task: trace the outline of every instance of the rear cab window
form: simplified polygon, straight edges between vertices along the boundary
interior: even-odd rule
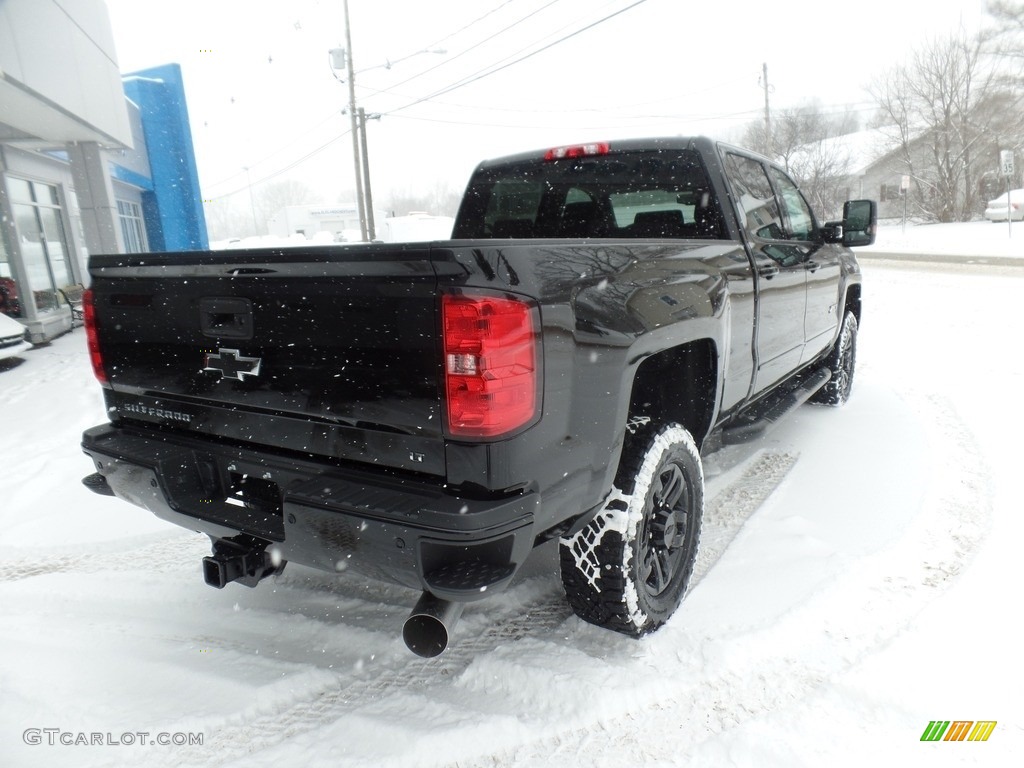
[[[542,161],[538,158],[479,170],[469,184],[453,235],[457,239],[548,238],[686,238],[719,239],[724,237],[720,211],[708,175],[697,152],[688,149],[619,151],[601,155]]]

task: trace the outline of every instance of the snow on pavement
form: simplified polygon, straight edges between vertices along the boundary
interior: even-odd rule
[[[102,399],[90,373],[80,330],[25,355],[22,364],[0,365],[1,464],[0,637],[0,763],[6,766],[573,766],[718,766],[1017,765],[1024,750],[1024,667],[1020,659],[1018,549],[1022,538],[1020,472],[1024,370],[1017,333],[1024,269],[895,267],[865,260],[865,307],[854,396],[842,410],[806,406],[761,441],[707,456],[708,506],[703,548],[691,592],[667,628],[639,642],[587,626],[569,615],[549,551],[540,552],[528,578],[504,593],[467,608],[451,649],[434,661],[412,657],[400,640],[401,625],[417,595],[410,590],[296,567],[252,590],[233,585],[216,592],[202,582],[200,563],[209,542],[117,500],[94,496],[78,483],[91,467],[77,447],[81,430],[103,420]],[[998,720],[989,742],[922,743],[924,727],[936,720]],[[100,734],[109,741],[140,733],[202,734],[201,746],[62,745],[59,739]],[[56,729],[56,743],[26,744],[26,729]]]
[[[941,261],[951,260],[982,263],[1014,262],[1024,267],[1024,222],[995,222],[981,221],[947,224],[906,224],[885,221],[880,224],[875,245],[857,251],[868,260],[884,255],[898,258],[919,260],[923,255],[927,261]]]

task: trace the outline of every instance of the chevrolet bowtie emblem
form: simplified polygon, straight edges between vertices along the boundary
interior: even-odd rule
[[[243,382],[245,376],[259,376],[262,358],[245,357],[240,354],[239,350],[222,348],[216,353],[205,353],[203,371],[219,372],[224,379],[235,379]]]

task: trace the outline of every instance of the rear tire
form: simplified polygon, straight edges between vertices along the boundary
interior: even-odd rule
[[[846,312],[839,336],[827,360],[827,366],[832,375],[830,381],[812,397],[812,402],[834,406],[843,405],[848,399],[851,391],[856,362],[856,356],[858,325],[855,315],[851,312]]]
[[[686,591],[697,553],[703,509],[703,473],[699,450],[688,431],[676,423],[657,429],[648,424],[627,435],[614,486],[603,509],[580,533],[561,540],[560,557],[562,578],[569,603],[579,617],[590,623],[638,638],[662,626],[675,611]]]

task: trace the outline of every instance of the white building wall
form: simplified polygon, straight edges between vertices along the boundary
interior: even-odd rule
[[[275,237],[288,238],[298,234],[304,235],[306,239],[313,239],[317,233],[328,233],[338,242],[358,240],[360,236],[360,224],[358,212],[354,204],[343,204],[329,204],[289,206],[281,210],[268,221],[268,231]],[[382,220],[384,211],[375,211],[376,220]]]
[[[69,141],[97,141],[106,145],[131,145],[131,134],[108,12],[103,0],[3,0],[0,4],[0,104],[4,105],[0,120],[11,129],[0,140],[55,140],[61,145]]]

